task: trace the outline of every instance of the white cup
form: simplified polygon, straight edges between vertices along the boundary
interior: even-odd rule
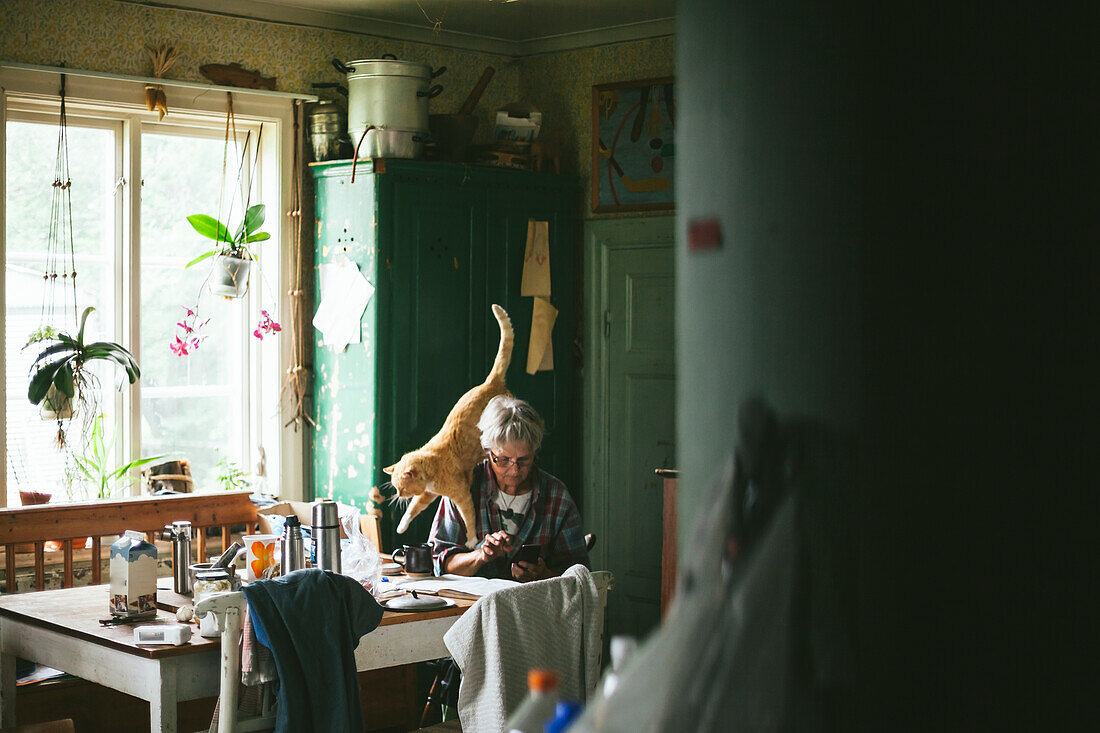
[[[245,546],[246,557],[245,576],[249,581],[264,577],[264,571],[276,565],[275,553],[278,539],[278,535],[272,534],[258,534],[256,535],[246,535],[241,539]]]

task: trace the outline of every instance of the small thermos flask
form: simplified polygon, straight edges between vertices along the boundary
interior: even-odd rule
[[[280,542],[282,573],[285,575],[296,570],[303,569],[305,565],[304,547],[300,522],[297,516],[291,515],[286,518],[283,535]]]
[[[173,589],[176,594],[188,594],[192,592],[190,571],[191,555],[192,526],[189,521],[175,521],[170,525],[166,525],[162,534],[162,539],[172,542]]]
[[[331,500],[325,499],[314,503],[312,513],[312,533],[314,552],[313,565],[323,570],[327,570],[337,573],[341,573],[340,542],[340,529],[337,503]]]

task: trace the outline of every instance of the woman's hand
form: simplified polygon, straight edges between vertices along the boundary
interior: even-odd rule
[[[513,540],[507,532],[499,531],[486,536],[479,551],[481,554],[484,565],[497,558],[507,556],[511,551],[513,547]]]
[[[513,563],[511,566],[511,572],[514,579],[520,582],[525,582],[543,579],[551,577],[553,574],[540,556],[536,563],[526,562]]]

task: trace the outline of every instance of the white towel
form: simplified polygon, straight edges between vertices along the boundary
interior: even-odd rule
[[[594,688],[599,672],[601,615],[597,588],[588,569],[576,564],[559,577],[500,590],[477,601],[444,635],[444,643],[462,671],[458,708],[463,730],[479,733],[501,733],[507,720],[527,696],[527,673],[532,668],[552,669],[558,676],[558,689],[562,698],[584,701]]]

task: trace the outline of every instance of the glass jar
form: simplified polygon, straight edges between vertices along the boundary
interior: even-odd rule
[[[196,580],[194,586],[194,600],[196,604],[205,598],[218,593],[233,591],[233,584],[229,572],[223,569],[199,571],[196,575]],[[199,635],[208,638],[215,638],[220,636],[216,618],[212,613],[208,613],[199,620]]]

